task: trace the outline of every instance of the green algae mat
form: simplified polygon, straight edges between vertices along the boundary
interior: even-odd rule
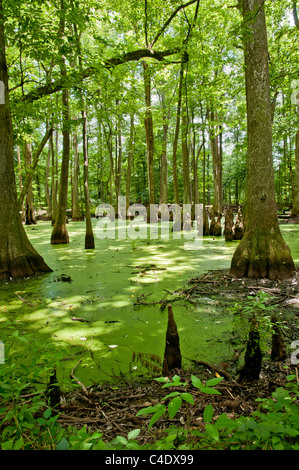
[[[1,283],[0,298],[0,341],[9,320],[15,327],[14,335],[30,341],[14,341],[9,351],[22,350],[22,360],[30,362],[33,340],[45,348],[54,347],[63,352],[60,359],[60,373],[68,377],[76,367],[76,376],[86,386],[120,376],[131,377],[148,372],[144,366],[146,358],[163,357],[167,322],[167,309],[161,309],[158,302],[168,293],[184,288],[190,279],[212,270],[228,269],[237,242],[226,243],[223,237],[216,239],[205,237],[201,245],[196,247],[183,237],[162,234],[156,238],[136,239],[117,237],[95,238],[96,250],[84,250],[85,222],[69,222],[68,227],[70,241],[68,245],[50,246],[51,227],[49,222],[40,222],[36,225],[25,227],[30,240],[54,272],[35,278]],[[232,315],[210,297],[200,297],[197,303],[191,304],[183,300],[173,303],[173,310],[179,333],[183,363],[187,364],[190,358],[217,364],[232,354],[228,340],[232,326]],[[282,232],[291,249],[295,264],[299,267],[299,254],[298,225],[283,225]],[[96,235],[99,222],[94,218],[93,223]]]

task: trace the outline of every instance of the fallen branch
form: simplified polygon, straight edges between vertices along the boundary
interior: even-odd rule
[[[74,372],[77,367],[82,361],[81,358],[79,361],[74,368],[73,368],[71,373],[70,376],[82,389],[86,396],[87,394],[88,396],[88,391],[84,385],[80,381],[76,376],[75,378]]]
[[[217,367],[210,364],[204,361],[200,361],[193,359],[191,359],[185,358],[191,361],[193,363],[197,365],[202,365],[206,367],[214,372],[218,372],[216,373],[235,383],[237,383],[230,374],[225,371],[222,370]]]

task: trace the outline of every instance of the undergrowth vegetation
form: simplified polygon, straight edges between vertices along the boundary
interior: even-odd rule
[[[296,374],[288,375],[286,385],[275,390],[270,397],[257,399],[259,407],[249,416],[242,416],[232,419],[225,413],[215,416],[213,405],[209,403],[202,412],[202,427],[195,429],[189,425],[189,414],[194,402],[193,394],[186,390],[186,382],[176,375],[171,378],[159,377],[155,379],[167,393],[158,405],[141,408],[137,415],[151,417],[148,427],[149,432],[158,426],[161,416],[167,414],[171,422],[183,407],[185,418],[182,425],[172,424],[157,435],[151,443],[141,445],[138,438],[142,429],[138,428],[132,430],[126,435],[120,435],[108,442],[100,431],[90,431],[86,425],[80,428],[69,426],[62,426],[59,422],[59,405],[54,405],[50,379],[53,375],[53,370],[59,369],[59,362],[63,356],[63,350],[49,345],[47,348],[29,335],[21,335],[14,323],[6,322],[6,338],[4,338],[6,358],[4,364],[0,364],[0,446],[1,450],[129,450],[195,450],[206,449],[229,450],[298,450],[299,420],[298,401],[299,397],[298,380]],[[222,393],[216,388],[224,377],[215,377],[205,382],[195,375],[190,375],[193,389],[209,395]],[[18,343],[26,343],[30,348],[30,357],[26,358],[18,348]],[[13,354],[9,350],[13,345]],[[79,385],[71,384],[75,388]]]

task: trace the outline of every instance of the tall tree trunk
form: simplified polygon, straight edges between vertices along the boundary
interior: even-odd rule
[[[292,216],[299,216],[299,91],[298,94],[297,103],[298,123],[298,127],[295,138],[295,179],[294,192],[293,199]]]
[[[183,171],[183,219],[183,230],[191,230],[191,197],[190,174],[189,147],[188,146],[188,113],[186,97],[185,96],[183,100],[182,111],[182,122],[181,129],[182,149]]]
[[[245,75],[246,87],[247,121],[248,147],[245,210],[245,233],[233,256],[231,264],[231,273],[239,277],[259,278],[280,279],[286,278],[294,272],[294,263],[290,251],[281,234],[278,222],[274,183],[274,176],[272,154],[271,106],[270,95],[270,84],[268,56],[267,34],[263,0],[240,0],[239,4],[245,25],[249,27],[244,36]]]
[[[73,137],[73,145],[74,163],[72,183],[72,221],[82,221],[82,216],[79,203],[79,158],[78,141],[78,137],[77,132],[74,132]]]
[[[51,165],[52,167],[51,172],[51,176],[52,198],[52,226],[54,226],[56,218],[57,212],[57,206],[58,184],[58,163],[57,154],[54,149],[53,134],[51,134],[49,142],[51,153]],[[58,130],[56,130],[56,137],[58,141]]]
[[[165,101],[165,95],[163,90],[161,97],[163,116],[163,139],[161,155],[160,178],[160,197],[159,204],[167,204],[167,194],[168,190],[167,185],[168,176],[167,157],[167,148],[168,130],[169,126],[168,122],[169,118],[169,114],[167,111]]]
[[[84,166],[84,185],[85,207],[86,230],[85,239],[85,249],[95,249],[95,244],[92,226],[90,206],[89,191],[88,164],[89,166],[88,156],[87,133],[87,118],[86,113],[83,109],[82,113],[83,125],[83,144]],[[83,102],[83,95],[82,100]]]
[[[222,188],[222,164],[220,138],[220,134],[216,130],[215,120],[217,122],[217,113],[213,110],[211,110],[211,121],[212,121],[210,133],[211,147],[212,158],[213,164],[213,180],[214,190],[213,209],[214,213],[218,215],[222,211],[223,207]]]
[[[50,186],[49,182],[50,178],[51,155],[51,150],[49,146],[48,150],[47,161],[46,173],[45,190],[46,195],[47,211],[47,220],[51,220],[52,218],[52,203],[50,191]]]
[[[154,144],[153,121],[151,103],[151,80],[149,68],[148,64],[143,60],[144,79],[145,99],[146,108],[145,123],[146,138],[147,160],[148,186],[149,203],[149,207],[147,219],[150,223],[150,207],[155,204],[155,192],[154,169]]]
[[[17,148],[18,164],[19,177],[19,181],[20,195],[21,193],[23,188],[22,179],[22,168],[21,161],[20,148],[18,144]],[[25,219],[25,214],[24,205],[24,201],[22,201],[20,209],[21,213],[21,217],[22,223]]]
[[[129,142],[128,161],[127,173],[126,194],[126,215],[128,214],[128,210],[130,205],[130,195],[131,183],[132,163],[133,158],[134,140],[134,114],[131,114],[130,121],[130,138]]]
[[[5,32],[4,27],[3,4],[2,0],[0,0],[0,80],[4,85],[4,103],[0,103],[0,179],[1,183],[0,200],[0,280],[31,276],[38,272],[50,272],[52,271],[42,258],[33,247],[28,238],[21,221],[18,202],[14,166],[13,141],[13,129],[9,99],[8,73],[5,50]]]
[[[67,88],[63,88],[62,92],[63,126],[62,132],[63,138],[63,146],[59,193],[59,196],[56,219],[51,236],[51,244],[65,244],[69,243],[69,237],[66,225],[66,215],[67,203],[68,185],[70,150],[69,111],[69,93]],[[61,0],[60,5],[61,5],[60,20],[60,36],[63,38],[65,26],[65,9],[64,0]],[[60,67],[61,71],[61,76],[66,80],[67,75],[65,57],[61,50],[61,63]]]
[[[180,128],[181,117],[182,97],[183,88],[184,72],[184,63],[182,60],[181,65],[179,79],[178,98],[176,119],[176,123],[174,139],[173,144],[173,156],[172,160],[173,174],[174,202],[175,202],[175,213],[173,214],[173,218],[174,222],[172,230],[175,231],[180,231],[182,227],[181,220],[181,211],[179,208],[180,203],[178,185],[177,155],[177,150]]]
[[[178,98],[177,106],[176,123],[174,139],[173,144],[173,176],[174,196],[174,200],[175,204],[179,205],[180,203],[178,187],[177,163],[177,150],[179,134],[180,126],[181,114],[182,92],[183,87],[184,69],[184,64],[182,60],[180,71],[179,79]]]
[[[116,201],[116,208],[115,213],[117,217],[124,217],[125,219],[125,214],[119,213],[118,200],[118,199],[121,194],[121,185],[122,163],[122,144],[121,121],[121,117],[119,111],[118,113],[117,128],[116,145],[115,168],[115,179]],[[119,102],[117,99],[116,106],[117,108],[119,103]]]
[[[27,188],[25,204],[25,224],[28,225],[36,224],[36,221],[34,213],[33,198],[32,175],[32,148],[30,142],[25,142],[24,157],[25,165],[26,177],[29,181]]]
[[[88,153],[87,130],[87,119],[86,106],[85,102],[82,87],[80,93],[80,98],[82,111],[81,112],[83,124],[83,145],[84,167],[84,185],[85,207],[86,230],[85,237],[85,249],[94,249],[95,245],[91,217],[90,205],[89,192],[89,177],[88,173],[89,165]],[[80,72],[82,75],[82,54],[81,49],[80,36],[78,33],[76,24],[74,28],[76,36],[78,56]],[[81,78],[81,87],[82,85],[82,76]]]
[[[203,113],[202,104],[200,104],[201,115],[202,129],[202,134],[203,156],[202,173],[203,195],[203,218],[202,222],[203,226],[202,232],[203,236],[205,236],[209,235],[209,220],[208,213],[206,209],[207,198],[206,195],[206,149],[205,132],[204,117]],[[208,111],[207,109],[207,113],[208,115]]]

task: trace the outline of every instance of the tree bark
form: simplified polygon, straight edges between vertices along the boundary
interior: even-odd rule
[[[65,244],[69,243],[69,237],[66,225],[67,193],[68,195],[68,180],[69,170],[70,150],[69,111],[69,93],[67,88],[63,88],[62,95],[62,101],[63,127],[62,131],[63,139],[63,146],[61,170],[60,180],[59,195],[56,220],[51,235],[51,244]],[[65,9],[64,0],[61,0],[60,35],[62,39],[64,34],[65,24]],[[65,79],[67,75],[65,60],[65,56],[61,50],[61,63],[60,68],[62,77]]]
[[[3,9],[3,2],[0,0],[0,81],[4,84],[5,98],[4,104],[0,104],[0,179],[1,183],[0,200],[0,280],[31,276],[39,272],[51,272],[51,269],[33,247],[28,238],[21,221],[18,202],[14,168],[13,139],[13,129],[9,98],[8,76],[5,49],[5,35]]]
[[[148,198],[149,208],[147,217],[147,221],[150,222],[150,207],[155,204],[155,191],[154,168],[154,142],[153,121],[151,103],[151,80],[149,68],[148,64],[143,60],[144,79],[145,99],[146,108],[145,123],[146,138],[147,160],[148,187]]]
[[[182,60],[180,71],[179,80],[178,97],[176,119],[176,124],[173,145],[173,156],[172,160],[173,174],[173,186],[174,192],[175,212],[173,216],[174,223],[172,229],[174,231],[179,231],[182,229],[181,218],[181,210],[177,208],[179,208],[180,203],[178,187],[177,159],[177,149],[179,136],[181,117],[182,92],[183,88],[184,70],[184,63]]]
[[[52,203],[50,191],[50,186],[49,182],[50,176],[51,154],[51,150],[49,145],[48,152],[47,160],[46,175],[45,190],[46,194],[47,210],[47,214],[46,216],[47,220],[52,220]]]
[[[298,94],[298,102],[297,106],[298,120],[298,127],[295,138],[295,177],[293,199],[292,213],[292,217],[297,216],[299,216],[299,91]]]
[[[239,379],[242,382],[250,382],[257,381],[259,378],[262,362],[262,353],[260,347],[260,339],[259,328],[257,320],[253,316],[250,321],[251,325],[250,326],[249,336],[245,356],[245,362],[240,372]]]
[[[36,221],[34,213],[33,198],[32,176],[33,171],[32,166],[32,148],[30,142],[25,142],[24,156],[26,176],[26,180],[28,180],[26,195],[25,210],[25,224],[28,225],[36,224]]]
[[[87,119],[86,112],[82,109],[83,127],[83,144],[84,166],[84,184],[85,206],[86,232],[85,237],[85,249],[95,249],[95,244],[92,225],[90,208],[89,189],[88,167],[89,163],[88,157],[87,134]],[[83,96],[82,99],[83,102]]]
[[[21,194],[23,186],[22,181],[22,168],[21,161],[20,148],[18,144],[17,149],[18,163],[19,181],[19,190],[20,194]],[[21,217],[22,223],[25,219],[25,214],[24,205],[24,201],[22,201],[20,209],[21,213]]]
[[[73,145],[74,159],[74,163],[72,183],[72,221],[82,221],[82,216],[79,203],[79,159],[78,140],[78,136],[76,131],[73,135]]]
[[[247,175],[245,201],[245,233],[233,256],[231,264],[231,273],[238,277],[281,279],[289,277],[294,272],[294,263],[290,251],[281,234],[278,222],[274,183],[274,176],[272,156],[272,138],[270,88],[267,36],[265,17],[262,0],[243,0],[239,2],[244,21],[244,26],[248,24],[248,29],[243,37],[244,45],[247,116],[248,153],[247,158]]]
[[[187,99],[185,95],[183,99],[182,110],[182,120],[181,131],[182,149],[183,171],[183,185],[184,189],[183,194],[183,230],[191,230],[191,198],[190,175],[190,163],[189,158],[188,135],[188,116]],[[185,91],[186,94],[186,87],[184,87]]]
[[[212,122],[210,131],[211,149],[213,165],[213,179],[214,191],[213,208],[214,212],[218,215],[223,209],[222,184],[222,161],[221,136],[221,132],[217,134],[215,123],[217,120],[217,113],[212,110],[211,113],[211,118]]]
[[[87,132],[87,115],[86,106],[83,93],[82,86],[82,77],[81,79],[81,85],[80,94],[81,108],[82,108],[81,112],[83,124],[83,131],[82,135],[83,143],[84,169],[84,185],[85,207],[86,230],[85,237],[85,249],[95,249],[95,244],[93,230],[92,226],[90,206],[89,191],[89,171],[88,173],[89,165],[88,151]],[[76,37],[79,65],[80,71],[82,74],[82,54],[81,49],[80,36],[78,33],[76,24],[74,24],[74,29]]]
[[[122,217],[126,215],[119,213],[119,211],[118,203],[119,197],[121,194],[121,186],[122,164],[122,144],[121,121],[121,116],[117,108],[118,108],[119,101],[117,99],[116,103],[117,115],[118,113],[117,120],[117,129],[116,144],[115,167],[115,179],[116,201],[116,206],[115,213],[117,217]]]
[[[131,182],[132,162],[133,158],[134,140],[134,132],[135,134],[134,125],[134,114],[131,114],[130,121],[130,138],[129,142],[128,163],[127,172],[126,193],[126,215],[127,217],[129,207],[130,205],[130,196]]]
[[[168,130],[169,126],[168,122],[169,118],[169,112],[167,112],[165,101],[165,95],[163,90],[161,98],[162,103],[163,121],[163,140],[161,156],[160,177],[160,197],[159,204],[167,204],[167,183],[168,178],[167,155],[167,146]]]
[[[57,212],[57,205],[58,183],[58,165],[57,156],[55,153],[54,149],[53,134],[51,134],[49,143],[51,152],[51,163],[52,167],[51,174],[52,199],[52,226],[54,226],[56,218]],[[56,130],[56,138],[58,141],[58,130]]]

